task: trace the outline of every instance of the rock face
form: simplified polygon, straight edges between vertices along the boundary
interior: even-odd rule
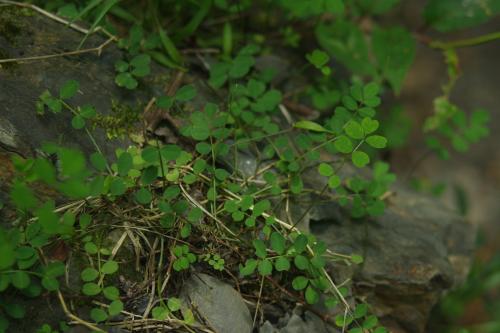
[[[203,274],[194,274],[185,284],[181,296],[185,303],[194,308],[206,322],[209,326],[219,333],[231,333],[235,332],[242,333],[248,333],[252,332],[253,323],[249,310],[240,294],[228,284],[224,283],[209,275]]]
[[[383,216],[375,220],[351,220],[345,217],[340,220],[331,217],[340,216],[340,212],[332,213],[332,205],[320,206],[316,208],[316,221],[310,221],[310,230],[326,243],[331,250],[340,253],[360,253],[366,261],[352,273],[353,285],[357,295],[366,296],[369,303],[373,304],[378,315],[385,319],[387,325],[398,331],[417,333],[424,332],[428,314],[443,292],[463,282],[469,269],[470,259],[474,244],[475,233],[471,226],[455,213],[434,200],[396,187],[395,193],[389,200],[388,208]]]
[[[112,113],[112,102],[133,104],[140,101],[141,94],[131,94],[117,87],[114,81],[115,72],[114,63],[121,58],[122,52],[115,46],[109,45],[99,57],[96,53],[85,53],[73,56],[64,56],[21,63],[8,63],[0,64],[0,146],[10,151],[27,156],[32,155],[43,142],[49,141],[78,146],[86,152],[93,152],[95,149],[84,131],[75,131],[71,126],[71,112],[64,110],[58,114],[47,112],[42,116],[37,116],[35,107],[40,95],[47,89],[57,96],[59,88],[68,80],[77,80],[80,84],[79,92],[69,102],[73,105],[81,106],[88,104],[94,106],[99,113],[108,114]],[[0,13],[0,30],[6,26],[16,26],[19,30],[10,35],[0,33],[0,58],[20,58],[59,54],[76,49],[83,35],[56,22],[39,15],[14,7],[3,7]],[[118,144],[109,142],[102,130],[96,133],[97,142],[108,156],[113,155],[114,149]],[[93,35],[85,46],[94,47],[106,41],[101,37]]]

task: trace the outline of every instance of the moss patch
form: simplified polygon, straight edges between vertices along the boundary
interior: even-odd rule
[[[34,14],[30,9],[13,6],[2,7],[2,9],[0,12],[0,35],[7,40],[11,44],[15,45],[17,39],[26,27],[26,22],[22,20],[22,17],[30,16]]]
[[[109,138],[123,137],[135,131],[141,119],[141,105],[134,107],[120,102],[116,100],[112,100],[111,115],[98,115],[94,121],[94,126],[102,128],[105,130]]]

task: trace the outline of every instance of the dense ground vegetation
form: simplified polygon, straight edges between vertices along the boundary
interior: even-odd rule
[[[183,1],[53,0],[28,3],[0,2],[2,12],[19,7],[53,17],[53,13],[83,33],[75,54],[106,51],[107,44],[116,43],[124,52],[124,58],[115,63],[115,84],[127,91],[139,90],[156,65],[181,75],[201,76],[218,100],[194,110],[190,106],[201,94],[195,82],[187,84],[174,80],[163,95],[153,96],[143,112],[158,111],[153,119],[131,109],[113,116],[99,114],[93,105],[76,105],[72,99],[81,88],[77,77],[58,87],[48,87],[33,108],[33,117],[51,113],[71,113],[73,130],[86,132],[96,151],[88,157],[76,149],[46,142],[39,157],[12,159],[17,172],[10,191],[10,201],[0,204],[14,213],[10,222],[0,225],[0,332],[8,331],[9,322],[30,316],[16,300],[20,297],[38,297],[47,292],[56,294],[69,320],[100,332],[113,325],[127,325],[128,310],[121,297],[117,272],[126,270],[122,247],[126,236],[131,238],[145,281],[153,277],[152,302],[141,316],[141,324],[187,331],[205,330],[191,310],[176,297],[181,283],[195,266],[237,281],[241,292],[253,296],[256,322],[261,304],[285,296],[288,304],[320,305],[336,312],[332,318],[324,318],[348,333],[387,332],[362,298],[348,303],[349,289],[332,279],[327,264],[357,265],[364,261],[358,253],[334,253],[300,226],[310,208],[297,215],[290,214],[290,203],[325,197],[338,203],[353,218],[369,223],[365,218],[382,216],[394,177],[381,153],[404,144],[408,133],[403,117],[388,100],[397,100],[414,59],[417,42],[441,52],[449,76],[434,102],[435,112],[428,116],[422,129],[430,151],[446,159],[450,150],[463,152],[487,134],[488,113],[484,109],[462,110],[448,99],[461,70],[456,50],[500,39],[500,31],[463,40],[442,41],[429,38],[427,31],[447,32],[482,24],[500,12],[499,1],[487,0],[459,3],[449,0],[428,0],[423,13],[425,25],[419,32],[384,23],[383,16],[399,4],[397,0],[374,0],[246,1],[213,0]],[[69,272],[65,261],[46,254],[63,244],[83,257],[79,303],[89,306],[89,320],[78,317],[69,310],[65,296],[70,289],[61,278]],[[445,301],[460,307],[460,299],[477,292],[479,278],[489,282],[479,292],[498,284],[498,267],[474,270],[467,288],[452,295]],[[94,129],[104,128],[110,138],[128,136],[138,144],[117,150],[114,160],[104,155],[94,138]],[[259,59],[280,53],[293,64],[287,73],[257,66]],[[144,124],[154,129],[162,120],[179,137],[173,142],[163,142],[140,126]],[[107,238],[117,220],[124,221],[124,236],[112,242]],[[311,170],[323,178],[323,188],[310,188],[306,175]],[[97,48],[87,45],[91,34],[101,34],[108,40]],[[53,190],[57,196],[48,200],[35,191],[40,184]],[[256,168],[249,171],[240,167],[249,155],[255,160]],[[38,332],[65,331],[67,323],[58,328],[44,325]]]

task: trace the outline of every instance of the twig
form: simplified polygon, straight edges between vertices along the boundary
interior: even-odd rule
[[[106,333],[106,332],[91,323],[87,322],[70,312],[64,299],[62,293],[58,290],[57,292],[58,298],[65,314],[69,318],[77,323],[90,329],[93,331],[99,332]]]
[[[257,317],[259,309],[260,303],[260,302],[262,295],[264,280],[265,276],[263,275],[261,279],[260,288],[258,297],[255,310],[253,321],[253,327],[255,327]]]
[[[5,63],[17,62],[18,63],[30,61],[44,60],[54,58],[66,56],[77,55],[81,54],[88,53],[96,52],[99,57],[103,49],[114,40],[110,38],[104,42],[100,45],[96,47],[92,48],[71,51],[48,55],[37,56],[18,58],[0,59],[0,64]]]
[[[27,8],[31,9],[57,22],[64,24],[75,30],[84,34],[89,34],[90,30],[84,28],[76,24],[66,20],[39,7],[32,4],[19,2],[15,1],[5,0],[0,0],[0,3]],[[101,27],[96,28],[93,32],[102,31],[109,37],[114,40],[118,40],[118,38],[106,30]]]

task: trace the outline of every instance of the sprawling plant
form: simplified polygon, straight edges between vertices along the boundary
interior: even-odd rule
[[[151,96],[155,107],[179,120],[171,124],[179,136],[177,143],[166,143],[152,136],[141,137],[137,145],[117,150],[114,158],[105,157],[94,138],[93,129],[107,126],[93,105],[74,105],[73,98],[80,88],[78,81],[70,80],[61,87],[48,87],[34,107],[41,118],[47,112],[72,114],[73,129],[86,132],[96,151],[88,157],[76,149],[48,143],[43,145],[40,157],[12,159],[16,171],[7,205],[16,211],[10,225],[0,225],[0,332],[6,331],[10,320],[27,316],[25,309],[15,300],[20,295],[37,298],[45,291],[56,293],[70,320],[101,332],[103,325],[116,325],[115,316],[128,314],[116,272],[125,271],[124,240],[130,238],[136,257],[136,267],[146,260],[143,271],[152,281],[151,301],[141,316],[142,322],[189,330],[201,327],[190,310],[175,295],[175,281],[182,281],[193,265],[242,282],[257,307],[285,290],[288,302],[307,306],[319,303],[338,314],[329,320],[349,333],[387,332],[363,301],[347,302],[348,289],[330,277],[328,262],[347,265],[363,263],[361,255],[331,253],[324,244],[299,226],[312,206],[303,207],[301,216],[290,215],[290,203],[317,196],[336,202],[355,219],[383,215],[390,185],[395,179],[387,164],[380,160],[378,152],[404,142],[406,132],[381,120],[401,113],[388,112],[383,96],[398,95],[415,56],[416,34],[401,26],[384,27],[375,20],[398,4],[397,0],[224,1],[141,1],[94,0],[90,1],[43,1],[44,7],[71,22],[88,21],[90,28],[77,47],[84,48],[90,34],[102,31],[123,49],[123,58],[115,63],[115,83],[127,91],[141,87],[143,78],[150,75],[153,62],[179,72],[189,72],[188,50],[197,53],[207,73],[207,84],[222,98],[193,111],[187,107],[195,99],[202,99],[195,84],[180,85],[164,96]],[[424,126],[430,147],[446,158],[448,142],[459,152],[486,135],[487,112],[480,110],[467,115],[448,99],[459,72],[456,48],[498,39],[498,33],[457,42],[425,41],[428,46],[443,51],[450,77]],[[443,32],[480,23],[500,10],[494,1],[472,1],[462,4],[468,11],[459,10],[453,1],[429,1],[423,14],[428,26]],[[83,258],[85,263],[80,275],[80,292],[90,307],[90,322],[75,316],[68,307],[64,295],[72,286],[62,284],[62,276],[70,274],[66,257],[68,251]],[[299,58],[297,67],[288,74],[287,80],[308,77],[307,86],[291,89],[276,83],[280,72],[255,65],[261,56],[283,48]],[[309,180],[311,170],[318,174],[322,187],[314,187]],[[124,230],[119,239],[111,243],[107,234],[112,230]],[[344,171],[352,166],[358,169],[371,167],[371,174]],[[128,124],[126,130],[112,133],[137,135]],[[49,200],[39,187],[54,191]],[[45,324],[39,332],[52,332],[52,328]],[[251,170],[241,167],[250,160]],[[141,114],[126,119],[140,120]],[[216,53],[205,60],[204,53]]]

